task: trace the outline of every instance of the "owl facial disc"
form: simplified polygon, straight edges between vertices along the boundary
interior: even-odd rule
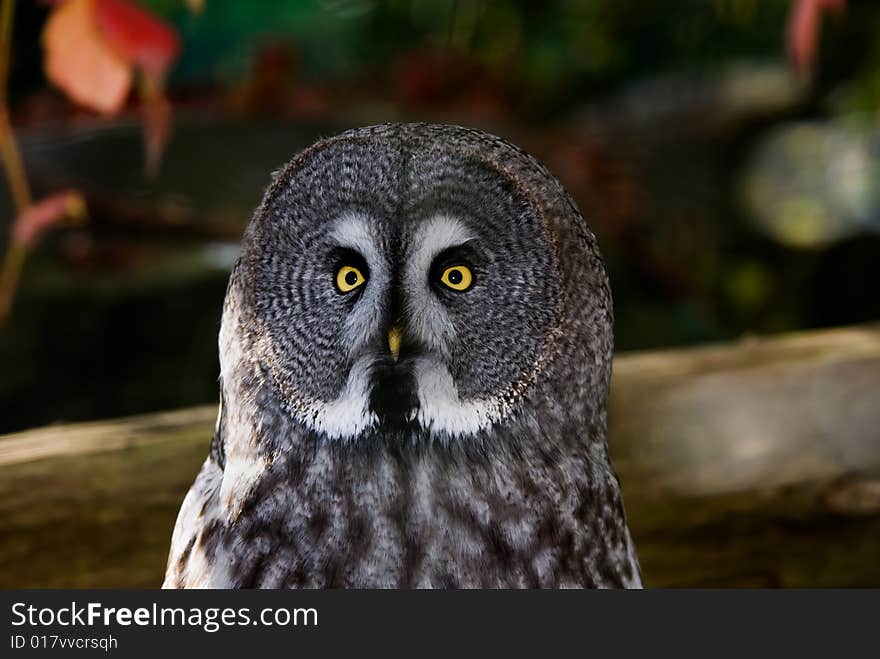
[[[468,251],[465,246],[475,238],[459,220],[446,216],[431,217],[400,247],[405,266],[394,264],[395,255],[383,258],[373,218],[347,213],[334,224],[331,233],[346,263],[336,270],[351,281],[336,286],[344,293],[384,296],[383,304],[371,306],[366,314],[354,309],[343,336],[354,361],[341,396],[328,402],[312,401],[300,419],[315,430],[334,438],[352,439],[369,431],[398,432],[427,432],[448,437],[475,433],[490,424],[504,409],[496,399],[462,400],[445,361],[457,336],[454,324],[440,305],[427,294],[426,287],[439,284],[458,294],[466,291],[473,283],[473,275],[462,254]],[[370,272],[370,279],[363,283],[364,291],[355,291],[362,271]],[[381,286],[381,282],[386,283],[386,290],[377,292],[368,288]],[[356,275],[352,264],[361,260],[362,264]],[[385,307],[385,313],[375,313]]]
[[[501,169],[466,152],[432,153],[430,149],[413,150],[392,140],[369,144],[339,139],[294,162],[280,175],[253,221],[242,257],[242,276],[249,278],[261,362],[271,375],[283,402],[302,425],[332,439],[354,440],[388,432],[451,439],[476,435],[507,418],[542,368],[559,317],[557,256],[542,209]]]

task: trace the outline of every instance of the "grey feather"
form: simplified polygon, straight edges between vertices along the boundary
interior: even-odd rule
[[[245,234],[240,259],[231,276],[220,333],[221,409],[209,457],[180,510],[168,563],[165,587],[639,587],[641,578],[605,436],[613,338],[610,288],[595,237],[561,184],[537,160],[498,137],[459,127],[422,124],[389,124],[351,131],[320,142],[296,157],[275,177]],[[462,293],[438,283],[437,272],[446,262],[466,263],[474,283]],[[366,281],[355,292],[343,294],[332,282],[346,258],[362,263]],[[388,330],[398,324],[404,331],[399,361],[388,350]]]

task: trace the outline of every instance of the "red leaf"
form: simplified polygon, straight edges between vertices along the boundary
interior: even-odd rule
[[[12,238],[15,243],[27,249],[32,248],[43,234],[54,225],[66,218],[81,219],[85,214],[85,205],[80,193],[73,191],[65,191],[50,195],[35,203],[17,217],[13,225]]]
[[[796,72],[803,79],[809,79],[817,52],[822,14],[829,11],[842,12],[846,7],[846,0],[794,0],[789,16],[787,31],[787,48],[789,57]]]
[[[126,59],[140,67],[149,75],[161,79],[180,51],[179,39],[171,27],[125,0],[95,0],[95,15],[96,23],[102,35],[112,47]]]

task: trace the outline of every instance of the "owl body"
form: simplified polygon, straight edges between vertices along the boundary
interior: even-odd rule
[[[297,157],[275,178],[249,226],[227,293],[220,336],[221,404],[210,454],[183,504],[174,530],[165,587],[639,587],[639,569],[604,434],[613,342],[610,290],[594,236],[559,183],[534,159],[503,140],[477,131],[449,126],[406,124],[363,128],[320,142]]]

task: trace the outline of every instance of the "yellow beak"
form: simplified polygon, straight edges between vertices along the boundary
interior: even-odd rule
[[[388,344],[391,355],[394,361],[397,362],[399,357],[402,339],[402,331],[399,326],[393,326],[388,333]]]

